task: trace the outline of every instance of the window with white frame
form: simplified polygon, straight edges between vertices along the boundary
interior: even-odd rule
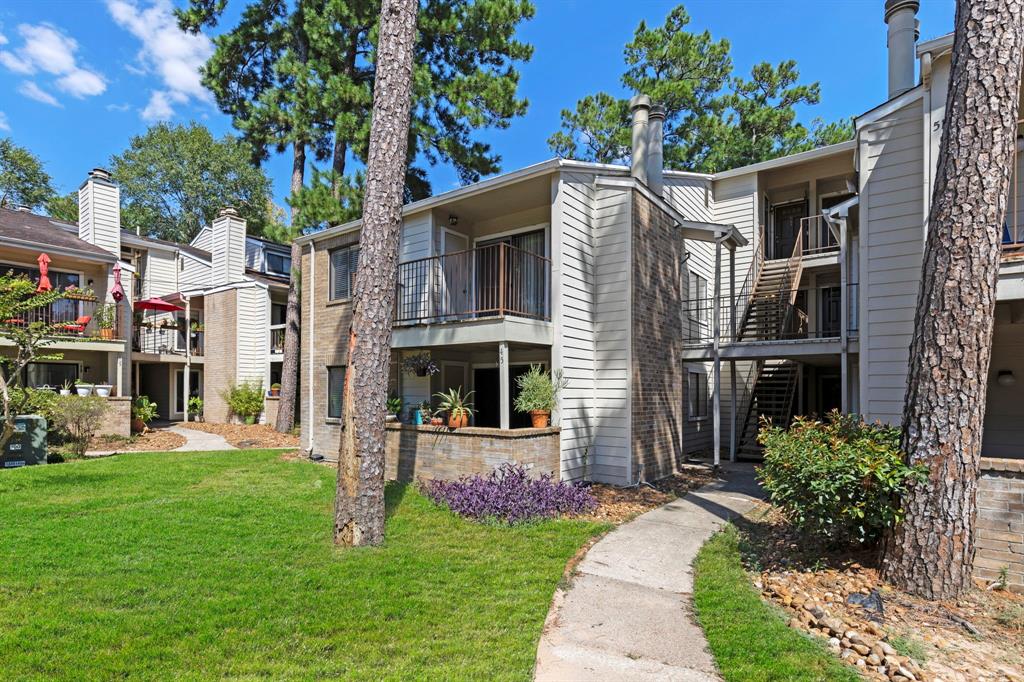
[[[690,271],[688,278],[688,310],[691,321],[697,324],[703,338],[710,319],[710,313],[711,301],[708,300],[707,279]]]
[[[692,421],[708,418],[708,388],[707,375],[702,372],[689,370],[687,375],[688,383],[688,418]]]
[[[265,266],[266,272],[273,274],[286,275],[290,275],[291,265],[291,257],[277,253],[265,252]]]
[[[358,260],[359,246],[351,246],[330,251],[330,300],[342,300],[351,299]]]

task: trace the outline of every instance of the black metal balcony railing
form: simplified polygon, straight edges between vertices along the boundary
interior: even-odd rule
[[[144,321],[137,325],[133,334],[133,351],[143,353],[184,356],[186,352],[186,333],[183,326],[172,323]],[[204,331],[189,331],[187,333],[191,345],[190,352],[191,356],[204,356]]]
[[[4,320],[5,324],[27,326],[36,323],[42,323],[51,328],[54,337],[64,337],[113,340],[119,338],[118,309],[111,304],[101,304],[95,297],[71,293],[69,298],[60,299],[46,306],[25,311],[14,317]]]
[[[397,298],[395,310],[396,323],[411,324],[508,316],[550,321],[551,264],[549,259],[505,243],[499,243],[473,249],[406,262],[399,265]]]

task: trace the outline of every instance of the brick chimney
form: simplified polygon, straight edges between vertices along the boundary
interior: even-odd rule
[[[105,169],[96,168],[90,171],[86,180],[79,189],[79,237],[84,240],[99,247],[120,258],[121,252],[121,243],[120,196],[118,186],[113,182],[109,173]]]
[[[245,260],[245,250],[247,223],[241,218],[235,209],[228,207],[221,210],[212,224],[212,284],[216,286],[240,281],[244,278]]]

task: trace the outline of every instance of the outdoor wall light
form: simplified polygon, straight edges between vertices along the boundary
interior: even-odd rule
[[[456,226],[458,223],[458,216],[457,216],[453,214],[448,216],[448,221],[451,226]]]
[[[1011,370],[999,370],[997,377],[997,382],[1000,386],[1009,387],[1016,385],[1016,378]]]

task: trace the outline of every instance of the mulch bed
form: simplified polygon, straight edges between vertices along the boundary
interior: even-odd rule
[[[645,512],[656,508],[683,496],[689,491],[716,480],[715,475],[709,467],[696,465],[686,465],[677,474],[649,484],[623,488],[609,485],[596,483],[591,486],[591,491],[598,501],[599,506],[594,513],[586,516],[587,519],[618,524],[623,523]]]
[[[285,434],[278,432],[269,425],[256,424],[252,425],[240,424],[220,424],[200,422],[189,422],[178,424],[183,427],[223,436],[232,446],[243,449],[297,448],[299,444],[299,437],[291,434]]]
[[[956,602],[929,602],[899,591],[881,581],[877,569],[878,552],[836,552],[810,543],[776,511],[767,505],[738,523],[743,539],[744,560],[764,598],[786,611],[790,626],[825,640],[831,650],[848,663],[856,666],[868,679],[904,682],[909,680],[953,682],[993,681],[1024,682],[1024,596],[1004,591],[977,589]]]
[[[161,430],[152,430],[142,434],[135,434],[128,438],[112,436],[96,436],[90,442],[88,451],[110,451],[127,452],[150,451],[167,451],[175,449],[185,444],[186,440],[183,436],[172,432]]]

